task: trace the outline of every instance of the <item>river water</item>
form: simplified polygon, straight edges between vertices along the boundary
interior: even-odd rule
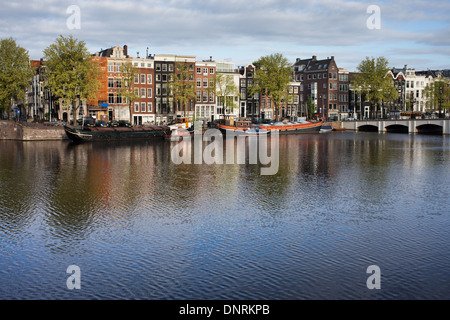
[[[261,175],[259,164],[175,164],[170,156],[175,143],[166,141],[135,143],[74,145],[66,141],[50,142],[0,141],[0,299],[146,299],[157,300],[200,299],[446,299],[450,298],[450,253],[449,249],[450,207],[450,136],[334,132],[329,134],[279,136],[279,168],[275,175]],[[67,270],[70,265],[78,265],[80,289],[68,289],[68,281],[75,274]],[[380,289],[368,289],[368,278],[381,285]],[[374,264],[381,272],[372,274],[366,269]]]

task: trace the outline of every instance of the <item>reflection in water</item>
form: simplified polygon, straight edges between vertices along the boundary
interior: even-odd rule
[[[261,165],[249,163],[248,156],[245,164],[226,164],[224,151],[224,164],[173,164],[170,151],[177,144],[168,142],[99,144],[73,144],[65,142],[32,142],[0,141],[0,298],[38,299],[91,298],[111,299],[124,298],[151,299],[229,299],[448,298],[448,282],[450,274],[448,249],[449,205],[448,169],[450,148],[448,137],[362,133],[279,136],[279,169],[276,175],[261,175]],[[378,264],[385,276],[381,293],[367,290],[365,269],[372,264]],[[82,290],[74,292],[65,288],[66,268],[73,263],[79,265],[83,275]]]

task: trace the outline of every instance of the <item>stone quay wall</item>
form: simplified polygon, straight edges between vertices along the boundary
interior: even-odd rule
[[[40,124],[23,124],[11,121],[0,120],[0,140],[11,140],[34,141],[63,140],[67,139],[63,126],[55,126]]]

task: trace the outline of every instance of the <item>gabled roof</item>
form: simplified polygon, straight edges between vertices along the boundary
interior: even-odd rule
[[[307,59],[297,59],[294,65],[295,71],[314,72],[328,70],[328,69],[330,65],[334,60],[334,55],[330,58],[319,60],[318,61],[316,56],[311,57],[313,58]]]

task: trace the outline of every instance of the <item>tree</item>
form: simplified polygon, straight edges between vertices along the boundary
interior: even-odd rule
[[[221,73],[216,73],[213,79],[213,84],[210,89],[211,89],[215,92],[217,99],[218,105],[223,106],[223,114],[225,117],[227,109],[232,110],[237,107],[235,101],[235,97],[239,96],[239,90],[235,83],[232,75]]]
[[[450,109],[450,81],[446,79],[439,78],[426,86],[423,93],[427,100],[426,103],[427,109],[434,110],[439,109],[439,117],[442,116],[441,112]]]
[[[385,101],[389,101],[398,98],[398,93],[394,86],[392,79],[387,75],[389,70],[388,65],[388,61],[385,57],[371,58],[367,57],[359,64],[358,69],[359,73],[355,75],[355,78],[352,82],[352,86],[356,88],[361,88],[361,91],[365,93],[367,99],[371,104],[371,105],[376,107]]]
[[[307,104],[306,103],[307,111],[307,115],[308,119],[312,119],[315,113],[316,109],[316,107],[313,101],[312,101],[311,97],[308,97]]]
[[[129,120],[132,124],[132,105],[134,101],[140,97],[139,92],[137,92],[134,87],[135,77],[139,76],[137,70],[130,61],[122,64],[121,69],[123,83],[122,81],[122,87],[119,91],[119,94],[124,98],[125,98],[128,103],[129,111]]]
[[[47,82],[55,96],[61,99],[62,106],[68,107],[71,103],[72,108],[73,120],[74,126],[78,113],[79,107],[77,103],[95,98],[100,86],[100,69],[97,63],[89,53],[87,49],[84,41],[79,41],[71,36],[67,37],[60,35],[53,44],[44,49],[44,58],[46,66],[47,78]]]
[[[8,110],[9,112],[11,110],[13,101],[21,101],[25,103],[25,91],[28,86],[33,75],[33,72],[30,65],[28,51],[16,44],[15,40],[9,38],[0,40],[0,114]]]
[[[175,66],[176,70],[175,75],[170,80],[170,88],[183,113],[186,118],[186,112],[188,108],[191,101],[196,98],[196,95],[194,81],[194,75],[192,70],[190,70],[190,65],[186,63],[181,62],[177,62]]]
[[[277,53],[267,56],[261,57],[260,59],[253,63],[255,66],[254,85],[250,88],[250,92],[253,94],[257,92],[261,95],[265,94],[270,97],[274,105],[276,119],[278,119],[279,115],[280,106],[284,103],[288,102],[288,86],[291,79],[291,65],[288,60],[281,53]]]

